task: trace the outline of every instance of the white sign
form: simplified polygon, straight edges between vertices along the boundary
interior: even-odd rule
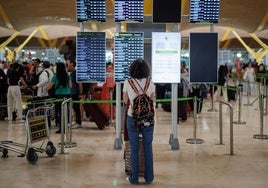
[[[180,59],[181,45],[181,34],[177,32],[168,32],[170,33],[162,32],[153,32],[152,35],[152,79],[154,83],[180,83],[180,79],[181,75],[180,71],[181,67]]]

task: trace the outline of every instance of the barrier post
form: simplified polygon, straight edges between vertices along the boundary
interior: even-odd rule
[[[264,106],[263,108],[264,104],[264,96],[262,93],[259,98],[260,98],[259,106],[260,110],[260,134],[257,134],[253,136],[253,138],[258,139],[268,139],[268,135],[264,135],[263,132],[263,122],[264,110]]]
[[[123,143],[121,135],[121,128],[122,124],[121,119],[121,84],[120,82],[116,82],[116,127],[116,136],[114,142],[114,148],[115,150],[119,150],[122,149],[122,145]],[[116,23],[116,32],[121,32],[121,23]]]
[[[267,114],[268,108],[267,110],[268,104],[267,96],[268,96],[266,81],[268,79],[264,79],[264,83],[265,97],[265,107],[264,114],[262,115],[266,116]]]
[[[241,111],[242,107],[241,109],[242,103],[242,89],[243,85],[241,84],[239,84],[239,105],[238,116],[238,120],[232,123],[239,124],[246,124],[246,122],[245,121],[241,121]]]
[[[213,84],[211,90],[212,88],[211,96],[211,109],[208,109],[209,112],[217,112],[216,108],[215,110],[214,107],[214,85]]]
[[[234,155],[233,138],[233,108],[231,104],[225,101],[221,100],[219,102],[220,106],[219,104],[220,108],[220,117],[222,117],[221,112],[222,114],[222,104],[227,104],[225,105],[229,106],[230,112],[230,155]],[[220,118],[220,127],[221,125],[220,132],[220,144],[222,144],[222,118]]]
[[[116,137],[114,141],[114,148],[115,150],[119,150],[122,149],[122,143],[121,130],[122,123],[121,120],[122,119],[121,116],[122,115],[121,112],[121,83],[117,82],[116,85]]]
[[[204,143],[204,140],[196,138],[197,126],[197,114],[196,116],[197,112],[197,98],[195,95],[194,100],[194,116],[193,121],[194,119],[193,124],[194,124],[193,129],[193,138],[187,139],[186,138],[186,143],[193,144],[200,144]]]
[[[171,145],[171,149],[174,150],[179,150],[179,143],[177,135],[177,130],[178,110],[178,84],[174,83],[171,84],[172,88],[172,99],[171,103],[172,117],[172,132],[170,136],[170,140],[169,140]]]
[[[61,146],[61,154],[65,154],[64,149],[65,148],[75,147],[77,144],[73,142],[72,141],[72,106],[73,106],[72,102],[72,98],[70,98],[65,100],[64,100],[61,105],[61,141],[62,142],[58,144]],[[66,142],[65,140],[66,137]]]

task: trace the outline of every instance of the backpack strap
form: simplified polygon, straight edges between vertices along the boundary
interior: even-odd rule
[[[146,79],[146,81],[144,89],[143,89],[139,83],[136,79],[134,79],[135,81],[138,85],[141,90],[142,90],[143,94],[147,95],[148,96],[146,93],[147,90],[150,84],[150,79]],[[137,95],[140,95],[137,88],[136,88],[135,84],[134,84],[132,79],[129,79],[128,81],[133,89]],[[148,100],[146,99],[147,100],[148,108],[149,109],[151,109],[151,107]],[[140,107],[138,110],[140,111]]]
[[[142,88],[138,81],[135,79],[134,79],[137,84],[142,91],[144,95],[145,94],[146,94],[148,88],[150,84],[150,79],[146,79],[146,82],[144,88]],[[131,80],[132,80],[132,79],[131,78]]]
[[[139,92],[134,83],[132,79],[128,79],[128,81],[131,87],[138,96],[139,94]]]

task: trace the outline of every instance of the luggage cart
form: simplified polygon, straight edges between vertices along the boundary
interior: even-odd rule
[[[44,152],[50,157],[54,156],[56,152],[56,149],[50,138],[47,116],[52,107],[53,108],[54,108],[54,104],[49,104],[51,105],[42,106],[32,109],[27,112],[25,125],[26,129],[26,145],[18,143],[11,141],[0,141],[0,148],[2,148],[3,158],[7,158],[8,156],[8,152],[9,150],[20,154],[19,157],[24,157],[26,154],[26,158],[27,160],[30,164],[34,164],[37,162],[38,158],[37,152],[43,153]],[[41,141],[41,145],[38,147],[33,145],[33,144]],[[44,149],[43,147],[44,145],[46,140],[48,141],[45,147]]]
[[[55,109],[53,104],[53,107],[50,105],[55,103],[53,102],[55,99],[48,96],[41,97],[35,96],[27,99],[27,108],[25,109],[26,113],[28,110],[35,109],[41,106],[46,106],[50,107],[46,115],[47,115],[48,123],[49,127],[51,127],[51,121],[54,120],[55,116]]]

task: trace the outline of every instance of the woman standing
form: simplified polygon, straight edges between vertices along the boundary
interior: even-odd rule
[[[153,139],[154,125],[152,124],[149,126],[145,126],[139,130],[135,125],[134,120],[132,115],[133,109],[133,101],[137,96],[137,95],[130,85],[128,80],[125,80],[123,88],[123,100],[126,105],[130,100],[130,105],[127,114],[127,131],[129,139],[130,145],[130,158],[131,174],[129,178],[128,176],[126,180],[133,184],[138,184],[139,160],[139,135],[141,132],[143,140],[145,167],[144,178],[147,184],[149,184],[153,181],[154,177],[153,162],[153,156],[152,143]],[[131,65],[129,69],[129,73],[132,79],[136,80],[134,83],[140,94],[142,94],[142,88],[144,88],[146,83],[150,76],[150,71],[149,66],[146,61],[140,59],[136,59]],[[155,88],[154,84],[150,81],[146,94],[153,100],[155,96]]]
[[[17,108],[17,118],[19,123],[23,123],[24,121],[22,118],[22,108],[21,91],[19,86],[19,82],[20,80],[24,87],[28,87],[23,78],[23,72],[20,65],[16,62],[11,66],[7,73],[7,82],[9,86],[8,89],[7,98],[8,120],[11,122],[13,119],[13,112],[15,109],[16,106]]]
[[[69,98],[71,93],[70,89],[72,86],[71,80],[66,70],[65,64],[63,63],[57,63],[56,68],[56,73],[52,78],[51,82],[49,84],[46,88],[47,91],[53,87],[54,85],[55,89],[55,98],[58,99],[64,99]],[[57,133],[61,133],[61,105],[62,101],[55,103],[55,122],[58,127],[59,125],[59,130],[55,132]]]

